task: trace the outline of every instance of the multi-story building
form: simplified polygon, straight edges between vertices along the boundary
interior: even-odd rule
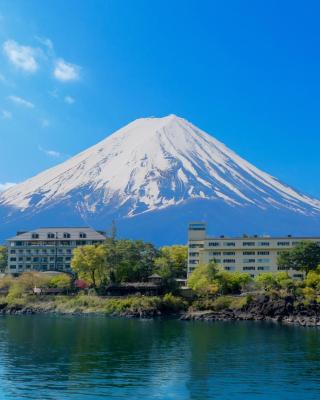
[[[284,269],[277,265],[277,260],[280,253],[291,248],[304,241],[312,241],[320,244],[320,237],[297,237],[287,236],[281,237],[259,236],[227,237],[223,236],[217,237],[211,237],[207,236],[205,223],[190,223],[188,231],[188,275],[195,269],[198,264],[207,263],[211,261],[216,261],[224,270],[231,271],[239,271],[248,273],[253,277],[262,272],[278,272]],[[295,278],[299,278],[303,277],[302,271],[288,270],[289,275]]]
[[[66,271],[70,271],[70,265],[73,249],[82,245],[102,243],[105,239],[104,232],[96,231],[88,227],[83,227],[79,228],[73,227],[54,227],[50,228],[42,228],[26,232],[17,232],[17,235],[7,240],[8,250],[8,263],[7,272],[13,274],[19,274],[23,272],[31,270],[46,271],[51,270]]]

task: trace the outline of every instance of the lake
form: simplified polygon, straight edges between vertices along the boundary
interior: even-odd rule
[[[313,328],[290,327],[258,322],[228,322],[224,323],[184,322],[176,320],[147,320],[115,319],[102,317],[52,316],[5,316],[0,318],[0,399],[91,399],[229,399],[251,399],[304,400],[320,398],[320,330]]]

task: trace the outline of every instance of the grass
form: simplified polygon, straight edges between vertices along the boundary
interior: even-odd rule
[[[117,298],[100,297],[96,295],[81,293],[75,296],[37,296],[24,294],[17,290],[12,290],[7,296],[0,299],[0,304],[6,305],[10,308],[21,307],[29,307],[39,312],[55,312],[68,314],[71,313],[96,313],[108,315],[142,315],[155,316],[161,314],[166,314],[175,313],[187,309],[188,304],[181,298],[168,294],[162,297],[158,296],[132,296]]]

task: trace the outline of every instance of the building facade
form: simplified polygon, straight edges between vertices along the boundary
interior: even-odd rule
[[[88,227],[75,228],[75,227],[54,227],[50,228],[42,228],[26,232],[18,232],[16,236],[7,240],[8,252],[8,261],[7,272],[13,274],[19,274],[23,272],[32,270],[43,271],[53,270],[66,272],[71,270],[71,261],[73,249],[79,246],[97,244],[102,243],[105,239],[104,233],[96,231]]]
[[[291,249],[302,241],[312,241],[320,244],[320,237],[294,237],[290,236],[280,237],[260,236],[226,237],[222,236],[218,237],[207,237],[206,224],[202,223],[190,223],[188,231],[188,275],[196,268],[198,264],[207,263],[211,261],[216,261],[225,271],[238,271],[248,273],[253,277],[262,272],[278,272],[284,270],[277,265],[277,258],[281,252]],[[302,278],[304,274],[300,271],[286,270],[292,278]]]

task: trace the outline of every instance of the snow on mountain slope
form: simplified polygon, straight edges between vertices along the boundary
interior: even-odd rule
[[[109,206],[122,211],[122,217],[129,217],[183,203],[191,199],[221,200],[232,207],[254,206],[263,209],[282,209],[305,215],[320,215],[320,201],[304,195],[258,169],[237,155],[223,144],[185,120],[173,115],[162,118],[145,118],[134,121],[97,144],[64,162],[22,183],[8,189],[0,195],[0,207],[22,212],[36,213],[53,205],[73,202],[74,207],[83,218],[90,214],[96,214]]]

